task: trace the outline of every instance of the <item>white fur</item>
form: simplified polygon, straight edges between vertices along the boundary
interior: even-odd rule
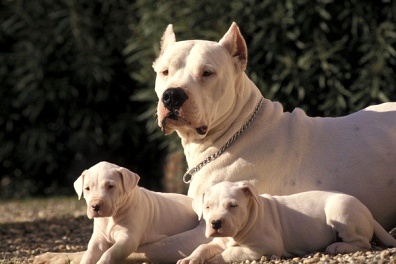
[[[290,113],[285,113],[280,103],[266,100],[254,121],[235,143],[229,147],[225,153],[195,174],[189,187],[188,196],[195,197],[214,184],[227,180],[231,181],[248,180],[262,193],[277,195],[283,195],[312,190],[334,190],[355,196],[368,207],[377,221],[388,230],[396,225],[396,103],[388,103],[369,107],[351,115],[338,118],[310,118],[299,108]],[[249,117],[262,96],[259,90],[244,72],[248,56],[245,42],[236,24],[234,22],[228,31],[219,42],[199,40],[177,41],[171,25],[166,30],[162,39],[161,53],[152,66],[157,73],[155,89],[159,99],[157,110],[159,127],[167,134],[176,131],[181,138],[188,165],[192,168],[221,148],[235,132],[239,130]],[[168,238],[140,248],[141,255],[134,254],[133,258],[141,257],[162,262],[174,262],[182,256],[181,252],[191,252],[206,239],[202,235],[202,225],[191,231]],[[188,98],[178,111],[178,121],[168,118],[169,110],[165,108],[161,100],[164,92],[171,87],[183,88]],[[197,132],[201,127],[205,127],[205,134]],[[79,259],[77,254],[72,259]]]
[[[75,181],[74,186],[79,197],[84,196],[87,204],[87,214],[90,219],[94,218],[94,230],[81,262],[85,264],[98,263],[105,264],[122,262],[141,245],[154,242],[163,238],[186,231],[196,226],[198,222],[191,206],[191,198],[180,194],[171,194],[152,192],[137,186],[139,176],[125,168],[106,162],[100,162],[86,171]]]
[[[324,250],[331,254],[350,253],[371,248],[370,242],[374,233],[381,242],[387,246],[396,246],[396,240],[379,225],[373,218],[369,210],[358,200],[352,196],[336,192],[320,191],[311,191],[285,196],[258,195],[257,190],[251,185],[246,182],[238,182],[234,183],[225,181],[211,187],[201,195],[195,198],[193,204],[198,215],[203,217],[206,223],[206,237],[214,237],[212,242],[199,246],[190,256],[179,261],[178,264],[219,263],[228,263],[259,259],[264,255],[269,256],[290,257],[298,255],[303,255],[317,251]],[[217,227],[211,223],[220,223]],[[337,237],[343,240],[337,242]]]

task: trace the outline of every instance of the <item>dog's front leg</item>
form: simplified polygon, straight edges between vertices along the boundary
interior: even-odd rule
[[[130,254],[136,250],[138,246],[138,242],[136,241],[131,241],[131,239],[127,237],[126,238],[117,240],[108,250],[104,252],[100,259],[97,263],[100,264],[115,264],[124,263],[129,254]]]
[[[215,256],[223,252],[224,248],[223,248],[218,244],[212,241],[211,243],[201,245],[195,250],[193,251],[191,255],[185,258],[178,261],[177,264],[201,264],[206,263]]]
[[[195,228],[182,233],[167,237],[152,243],[143,246],[138,248],[136,253],[134,253],[127,258],[132,263],[135,261],[145,261],[167,263],[174,263],[180,259],[190,255],[199,245],[208,243],[212,240],[205,237],[205,222],[201,221],[200,225]]]
[[[95,237],[93,233],[93,235],[90,241],[89,241],[87,250],[84,254],[83,256],[80,264],[90,264],[97,263],[100,258],[101,258],[103,254],[110,246],[110,244],[99,237]]]

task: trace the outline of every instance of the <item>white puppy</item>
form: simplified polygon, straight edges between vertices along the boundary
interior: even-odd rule
[[[124,260],[141,245],[153,242],[168,236],[183,232],[196,226],[198,222],[191,206],[192,199],[184,195],[178,194],[169,194],[154,192],[138,187],[139,176],[125,168],[106,162],[100,162],[84,172],[74,183],[74,187],[79,197],[84,196],[87,204],[87,214],[90,219],[94,218],[94,230],[86,251],[80,263],[119,263]]]
[[[194,199],[193,206],[199,217],[203,216],[206,223],[206,237],[216,237],[212,242],[200,246],[188,257],[179,261],[178,264],[185,264],[237,262],[260,259],[262,255],[289,257],[326,249],[329,254],[350,253],[361,250],[368,250],[371,246],[370,242],[374,233],[384,245],[396,247],[396,240],[377,222],[373,218],[369,210],[356,198],[342,193],[321,191],[312,191],[286,196],[259,195],[254,187],[246,182],[222,182],[210,188],[201,195]]]

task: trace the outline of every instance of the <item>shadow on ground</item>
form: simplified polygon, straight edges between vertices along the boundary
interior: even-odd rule
[[[90,237],[92,233],[92,222],[85,216],[81,216],[74,218],[70,217],[56,218],[45,220],[39,220],[31,222],[13,223],[0,224],[0,236],[2,243],[0,243],[0,263],[26,263],[31,256],[36,255],[50,251],[55,252],[73,252],[85,250]]]

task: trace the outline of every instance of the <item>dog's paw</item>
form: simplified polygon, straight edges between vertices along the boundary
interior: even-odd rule
[[[198,258],[187,257],[187,258],[182,259],[178,261],[177,260],[177,264],[203,264],[205,263],[204,259]]]
[[[333,255],[341,254],[352,253],[361,250],[366,250],[369,248],[365,248],[359,247],[359,246],[352,243],[342,242],[338,242],[332,244],[327,247],[326,252]]]
[[[80,262],[78,260],[78,262],[71,260],[67,253],[54,253],[48,252],[38,256],[32,257],[29,260],[29,262],[33,264],[76,264]]]

